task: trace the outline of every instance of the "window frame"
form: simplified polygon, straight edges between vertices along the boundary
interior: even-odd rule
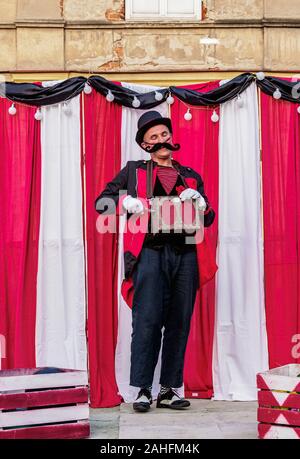
[[[194,21],[198,21],[202,19],[202,0],[193,0],[194,4],[194,15],[179,13],[167,14],[167,0],[159,0],[160,4],[160,11],[157,15],[149,13],[133,13],[132,8],[133,4],[133,0],[125,0],[125,21],[142,22],[163,22],[178,21],[185,22]]]

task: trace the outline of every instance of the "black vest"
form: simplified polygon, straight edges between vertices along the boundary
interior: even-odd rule
[[[151,212],[150,215],[148,229],[148,234],[146,234],[144,242],[143,247],[151,248],[157,250],[162,249],[166,243],[171,244],[174,249],[177,253],[183,253],[196,250],[195,244],[185,244],[185,237],[187,236],[191,237],[191,233],[174,233],[174,229],[167,233],[159,232],[155,234],[151,234]],[[153,196],[167,196],[167,194],[158,177],[157,176],[155,183],[153,191]],[[178,175],[177,181],[169,195],[170,196],[177,196],[176,187],[184,185],[182,180],[180,176]]]

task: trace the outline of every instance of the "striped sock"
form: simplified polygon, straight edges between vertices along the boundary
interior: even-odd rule
[[[161,385],[160,393],[163,394],[164,394],[169,391],[170,387],[165,386]]]
[[[146,389],[151,393],[152,391],[152,385],[150,386],[145,386],[141,388]]]

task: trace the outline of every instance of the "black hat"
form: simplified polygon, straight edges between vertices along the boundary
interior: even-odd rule
[[[144,135],[148,129],[156,125],[162,124],[168,127],[172,134],[172,130],[171,119],[166,117],[162,117],[162,116],[159,112],[155,111],[147,111],[139,118],[138,123],[138,129],[135,140],[140,146],[143,141]]]

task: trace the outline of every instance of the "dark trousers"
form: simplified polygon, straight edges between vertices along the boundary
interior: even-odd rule
[[[130,385],[140,387],[151,386],[161,346],[162,328],[165,327],[163,339],[160,384],[175,388],[183,385],[183,374],[184,358],[197,289],[199,285],[197,259],[196,250],[180,254],[176,253],[170,244],[166,244],[160,251],[144,247],[140,254],[140,258],[133,272],[134,294],[132,310],[132,328]]]

